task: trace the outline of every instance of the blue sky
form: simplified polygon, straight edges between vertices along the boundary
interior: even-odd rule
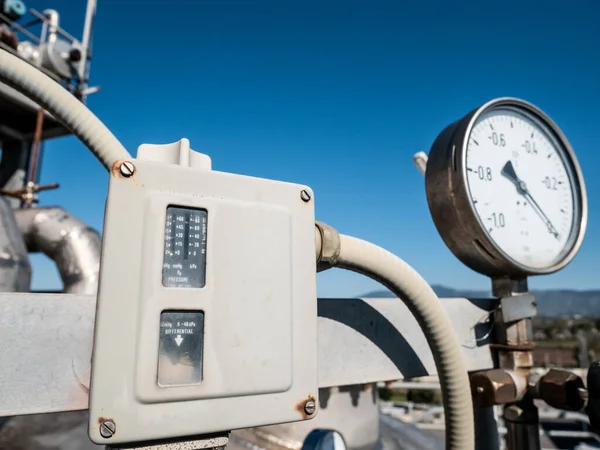
[[[454,287],[489,288],[489,280],[461,265],[443,244],[428,213],[423,178],[410,162],[414,152],[428,149],[440,130],[483,102],[499,96],[517,96],[537,104],[556,121],[571,141],[586,176],[590,212],[586,238],[579,256],[561,273],[531,280],[532,287],[600,288],[598,273],[600,242],[600,191],[598,137],[600,118],[600,3],[593,0],[571,2],[567,9],[564,1],[507,1],[486,6],[482,2],[234,0],[98,0],[91,82],[103,88],[89,99],[89,105],[133,154],[140,143],[167,143],[187,136],[194,149],[211,155],[216,170],[309,184],[316,193],[317,217],[346,233],[375,242],[405,259],[429,281]],[[61,189],[42,194],[42,205],[59,204],[97,229],[101,229],[108,177],[103,169],[76,138],[63,138],[47,144],[41,182],[61,182]],[[320,296],[355,296],[379,287],[363,277],[333,270],[318,276]],[[54,8],[60,12],[64,29],[80,37],[86,0],[28,0],[27,5],[37,9]],[[45,257],[35,256],[34,288],[59,286],[57,271]]]

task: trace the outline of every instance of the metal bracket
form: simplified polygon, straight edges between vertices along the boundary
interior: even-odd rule
[[[502,321],[505,323],[515,322],[523,319],[535,317],[538,311],[534,294],[518,294],[520,295],[509,296],[500,298],[500,306],[502,313]]]
[[[88,409],[88,402],[96,297],[89,295],[25,293],[0,293],[0,374],[3,385],[0,407],[0,417]],[[396,380],[436,373],[434,361],[426,340],[418,324],[402,301],[396,298],[381,299],[318,299],[318,371],[320,388]],[[492,308],[496,300],[482,300],[474,301],[462,298],[443,298],[442,304],[451,321],[459,341],[465,343],[473,342],[475,338],[474,326]],[[482,343],[477,346],[463,344],[463,356],[470,372],[494,368],[490,346]]]

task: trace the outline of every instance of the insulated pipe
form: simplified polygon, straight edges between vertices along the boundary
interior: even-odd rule
[[[82,103],[53,80],[33,66],[5,50],[0,49],[0,81],[17,90],[41,106],[65,126],[89,148],[107,170],[111,170],[113,163],[118,160],[128,159],[132,157],[119,141],[101,121]]]
[[[0,197],[0,292],[28,292],[30,288],[31,274],[31,268],[26,248],[11,206],[7,199]]]
[[[445,415],[446,448],[454,450],[474,450],[474,420],[469,379],[460,344],[455,334],[451,323],[437,296],[426,281],[411,267],[395,255],[373,244],[348,236],[338,234],[336,230],[325,224],[317,223],[317,228],[321,238],[316,240],[321,250],[317,259],[317,269],[324,270],[331,267],[338,267],[362,274],[383,284],[405,303],[419,324],[424,333],[433,355],[441,386]]]
[[[94,294],[97,289],[101,248],[101,239],[97,231],[93,229],[61,208],[57,207],[37,208],[23,209],[15,211],[16,220],[30,252],[42,252],[55,262],[64,285],[64,293]]]

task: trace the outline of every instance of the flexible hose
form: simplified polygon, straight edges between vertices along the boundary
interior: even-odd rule
[[[469,379],[460,344],[453,331],[453,327],[437,296],[426,281],[411,267],[395,255],[373,244],[348,236],[340,235],[340,249],[335,266],[365,275],[387,287],[405,303],[416,319],[424,333],[432,352],[440,381],[445,412],[446,448],[454,450],[474,450],[474,420]]]
[[[132,157],[120,142],[98,118],[81,102],[52,79],[33,66],[7,51],[0,49],[0,81],[17,90],[38,104],[51,114],[83,142],[109,171],[116,160],[128,159]]]

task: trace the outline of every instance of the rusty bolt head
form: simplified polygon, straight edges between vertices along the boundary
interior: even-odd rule
[[[120,172],[122,176],[127,178],[132,176],[135,170],[134,164],[128,161],[124,161],[120,166]]]
[[[580,389],[584,388],[583,380],[578,376],[570,372],[562,370],[551,369],[540,379],[538,387],[539,397],[549,405],[558,409],[570,411],[578,411],[582,409],[584,405],[584,401],[581,396]]]
[[[103,438],[110,438],[115,434],[116,428],[116,424],[111,420],[107,420],[100,423],[100,433]]]
[[[308,400],[304,405],[304,410],[307,415],[313,415],[316,411],[316,404],[314,400]]]
[[[302,190],[300,195],[302,200],[305,202],[309,202],[311,200],[311,196],[309,192],[306,190]]]
[[[474,404],[478,406],[491,406],[509,403],[517,400],[517,388],[513,379],[508,373],[500,369],[491,370],[478,372],[471,374],[470,379],[472,395]]]

